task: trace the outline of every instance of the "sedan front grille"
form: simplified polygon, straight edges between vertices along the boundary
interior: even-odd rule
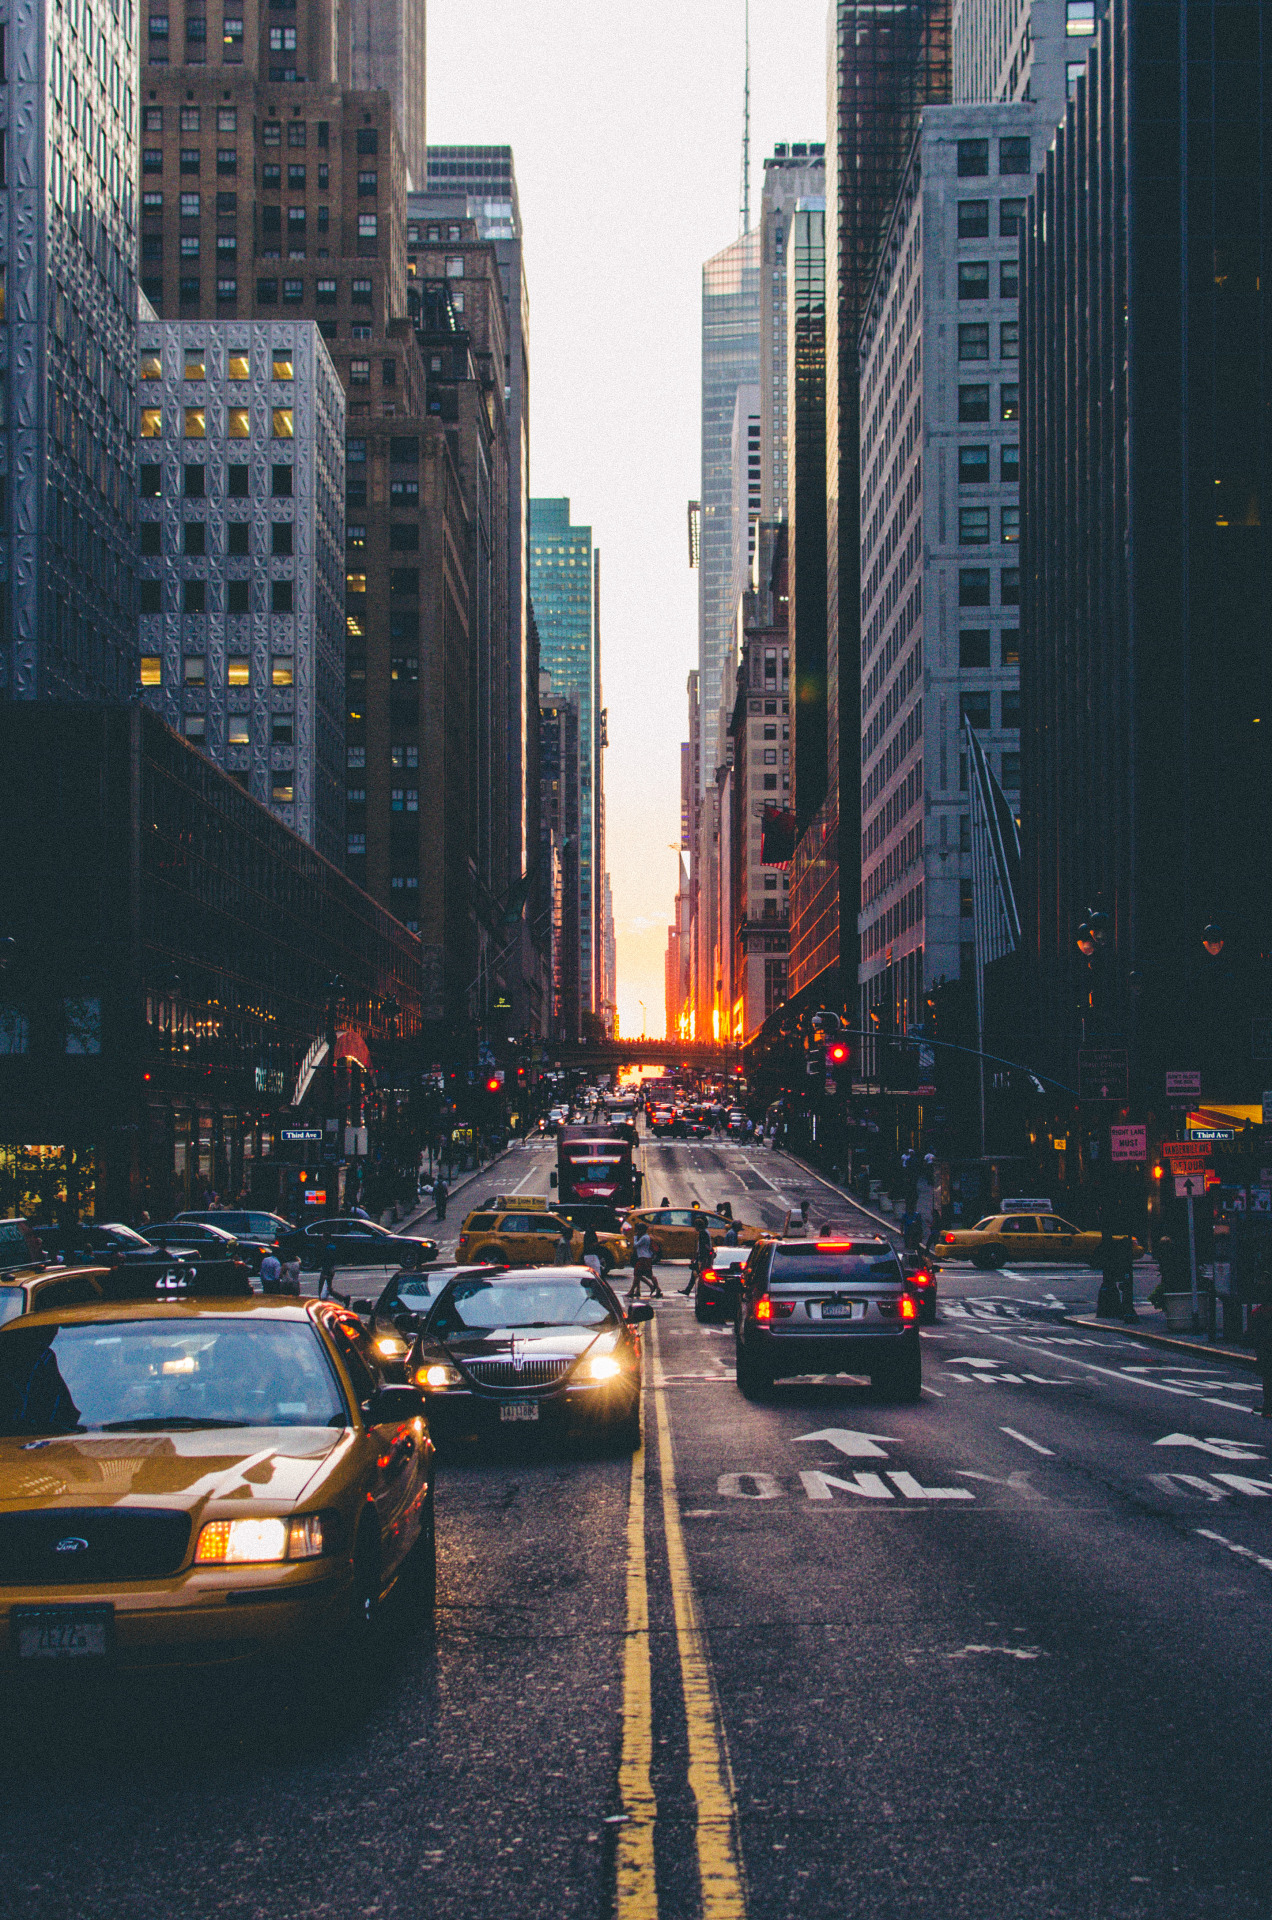
[[[0,1586],[84,1585],[161,1578],[175,1573],[183,1565],[192,1523],[188,1514],[167,1511],[108,1508],[75,1509],[62,1507],[0,1514]]]
[[[479,1385],[502,1388],[522,1389],[552,1386],[560,1381],[573,1364],[572,1358],[527,1360],[518,1369],[511,1360],[492,1360],[476,1361],[469,1364],[466,1370]]]

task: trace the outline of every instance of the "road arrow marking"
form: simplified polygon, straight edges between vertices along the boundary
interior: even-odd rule
[[[1179,1490],[1175,1482],[1192,1493],[1204,1497],[1212,1503],[1221,1502],[1230,1496],[1205,1478],[1181,1472],[1151,1473],[1148,1478],[1162,1493],[1176,1497]]]
[[[841,1429],[825,1429],[795,1437],[797,1443],[825,1440],[848,1458],[887,1458],[883,1448],[873,1442],[882,1441],[890,1445],[901,1444],[897,1438]]]
[[[1215,1472],[1214,1479],[1238,1492],[1246,1494],[1252,1497],[1261,1498],[1272,1495],[1272,1480],[1262,1480],[1231,1473]]]
[[[1220,1437],[1208,1437],[1204,1439],[1176,1432],[1165,1436],[1152,1444],[1156,1447],[1174,1446],[1195,1448],[1228,1460],[1253,1461],[1264,1459],[1263,1453],[1245,1448],[1240,1442]]]
[[[888,1476],[901,1493],[910,1499],[969,1501],[975,1498],[970,1489],[946,1487],[924,1487],[906,1471],[890,1471]]]

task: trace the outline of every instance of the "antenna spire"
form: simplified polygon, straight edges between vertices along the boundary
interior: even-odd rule
[[[749,160],[750,138],[750,58],[749,35],[749,0],[744,0],[745,63],[741,190],[741,231],[744,236],[750,229],[750,167]]]

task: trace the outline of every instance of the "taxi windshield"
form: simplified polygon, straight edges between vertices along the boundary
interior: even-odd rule
[[[65,1325],[13,1323],[0,1334],[0,1436],[52,1435],[79,1432],[140,1432],[211,1427],[344,1426],[347,1415],[316,1331],[308,1325],[267,1320],[209,1316],[176,1324],[153,1319]]]
[[[432,1331],[442,1336],[517,1327],[598,1327],[615,1322],[613,1311],[603,1292],[588,1280],[561,1276],[539,1281],[517,1281],[477,1278],[457,1283],[437,1306]]]

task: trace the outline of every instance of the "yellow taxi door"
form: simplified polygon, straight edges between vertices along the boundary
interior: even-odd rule
[[[371,1495],[379,1523],[382,1578],[391,1579],[417,1536],[427,1468],[422,1429],[418,1432],[413,1422],[396,1422],[367,1426],[363,1445],[367,1448]],[[384,1384],[368,1334],[352,1314],[331,1314],[328,1321],[364,1418],[378,1388]]]

